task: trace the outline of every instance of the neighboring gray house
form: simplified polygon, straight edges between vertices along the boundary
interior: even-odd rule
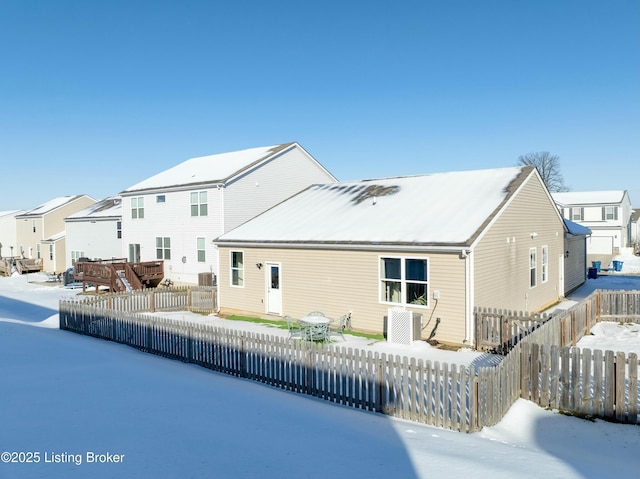
[[[444,343],[475,345],[476,327],[473,312],[475,306],[528,311],[540,311],[555,304],[564,295],[565,225],[536,168],[530,167],[507,168],[313,185],[293,197],[223,235],[215,241],[220,251],[219,305],[224,313],[244,313],[274,318],[289,315],[298,319],[313,310],[320,310],[334,319],[350,311],[354,330],[383,333],[389,308],[400,308],[422,316],[422,335]]]
[[[614,191],[594,191],[553,193],[552,195],[561,212],[563,217],[589,228],[592,233],[587,242],[588,261],[598,260],[603,262],[603,266],[608,265],[613,256],[625,253],[624,249],[631,247],[631,220],[632,208],[628,192],[624,190],[616,190]]]
[[[296,142],[278,145],[256,148],[189,159],[165,171],[161,172],[122,191],[122,224],[124,256],[133,262],[163,260],[165,275],[174,282],[198,284],[199,274],[218,274],[218,252],[212,240],[314,183],[336,182],[336,178]]]
[[[65,218],[66,242],[66,266],[70,269],[78,258],[103,259],[122,258],[123,253],[122,240],[122,199],[116,195],[102,200],[84,209]]]

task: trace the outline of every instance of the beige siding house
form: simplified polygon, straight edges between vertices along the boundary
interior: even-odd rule
[[[507,168],[315,185],[220,237],[215,241],[220,251],[219,301],[222,313],[242,312],[271,318],[286,315],[300,317],[312,310],[320,310],[334,318],[351,311],[353,329],[382,333],[390,308],[402,308],[422,315],[422,337],[459,345],[474,345],[473,307],[480,306],[536,311],[554,304],[563,294],[564,225],[558,210],[535,169],[530,167]]]
[[[55,198],[43,204],[16,216],[16,238],[18,249],[14,254],[28,259],[43,258],[43,271],[60,273],[64,271],[66,267],[65,256],[66,252],[65,241],[65,218],[95,203],[96,200],[86,195],[76,195]]]

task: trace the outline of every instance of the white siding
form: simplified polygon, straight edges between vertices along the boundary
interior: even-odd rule
[[[279,155],[257,168],[229,182],[225,190],[225,232],[231,230],[269,208],[281,202],[313,184],[323,184],[335,181],[319,164],[312,159],[302,150],[297,146]]]
[[[123,197],[123,226],[122,257],[128,258],[129,244],[141,244],[141,261],[156,261],[156,237],[169,237],[171,241],[171,259],[164,262],[165,275],[175,281],[187,283],[197,283],[199,272],[217,272],[217,250],[211,242],[222,233],[222,191],[215,187],[162,193],[166,200],[160,203],[156,201],[157,194],[138,195]],[[190,195],[192,191],[207,191],[208,215],[191,217]],[[131,199],[144,196],[144,219],[131,219]],[[196,237],[205,237],[205,263],[197,261]]]
[[[110,219],[100,218],[100,219],[76,221],[68,221],[65,223],[66,239],[66,268],[72,267],[71,251],[82,251],[86,257],[93,259],[98,258],[102,259],[119,258],[125,257],[123,253],[122,240],[117,237],[117,223],[121,219]]]
[[[17,232],[15,215],[23,211],[17,211],[14,213],[0,216],[0,243],[2,246],[0,253],[3,257],[11,256],[12,250],[14,255],[17,255],[19,251],[17,240]]]

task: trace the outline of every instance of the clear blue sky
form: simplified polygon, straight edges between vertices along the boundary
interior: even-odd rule
[[[54,197],[85,193],[101,200],[188,158],[296,140],[341,180],[513,166],[519,155],[543,150],[559,156],[566,184],[574,191],[628,189],[634,205],[640,207],[640,0],[576,1],[486,0],[416,1],[264,1],[124,0],[120,1],[0,0],[0,210],[30,209]]]

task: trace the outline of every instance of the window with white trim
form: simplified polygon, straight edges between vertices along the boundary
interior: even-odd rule
[[[537,280],[537,248],[530,248],[529,254],[530,286],[532,288],[536,286]]]
[[[243,251],[231,251],[231,285],[235,286],[244,287],[244,266]]]
[[[53,261],[54,253],[54,248],[53,244],[50,244],[49,247],[49,260],[52,261]]]
[[[542,283],[546,283],[548,280],[548,246],[544,245],[541,250],[542,254],[541,275],[541,279]]]
[[[200,262],[205,262],[206,260],[205,247],[205,238],[203,237],[198,237],[196,238],[197,246],[197,261]]]
[[[569,218],[573,221],[583,221],[584,219],[584,208],[580,207],[574,207],[576,208],[571,208],[571,218]]]
[[[144,219],[144,197],[132,197],[131,200],[131,215],[132,219]]]
[[[401,305],[428,306],[428,260],[421,258],[391,257],[380,257],[379,271],[380,289],[380,302],[385,303]]]
[[[615,206],[606,206],[602,208],[602,220],[606,220],[610,221],[619,219],[618,218],[618,208]]]
[[[122,237],[122,223],[121,221],[117,221],[116,223],[117,237],[119,239],[123,238]]]
[[[71,251],[71,256],[72,264],[73,264],[80,258],[85,257],[85,255],[83,251]]]
[[[156,237],[156,258],[160,260],[164,259],[165,260],[171,260],[171,246],[170,237]]]
[[[36,258],[41,258],[41,254],[40,243],[36,244]]]
[[[190,196],[191,210],[191,216],[207,216],[208,214],[207,191],[202,191],[198,192],[191,192]]]

